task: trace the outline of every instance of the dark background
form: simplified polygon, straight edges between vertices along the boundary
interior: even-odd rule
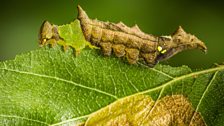
[[[121,21],[130,26],[137,24],[144,32],[156,35],[168,35],[173,33],[180,24],[186,31],[195,35],[205,42],[208,48],[208,53],[205,55],[197,50],[186,51],[177,55],[169,60],[161,63],[165,64],[169,64],[173,66],[187,65],[193,68],[204,68],[212,66],[215,63],[219,63],[224,62],[224,3],[220,0],[212,0],[208,1],[202,0],[38,0],[34,1],[28,0],[4,0],[0,2],[0,59],[1,61],[14,58],[18,54],[39,48],[38,47],[38,34],[40,26],[44,20],[48,20],[53,23],[59,25],[68,23],[74,20],[77,15],[76,7],[78,3],[86,10],[90,18],[98,18],[99,20],[106,21],[117,22]]]

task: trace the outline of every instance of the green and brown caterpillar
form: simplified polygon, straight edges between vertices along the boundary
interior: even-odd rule
[[[187,33],[180,27],[170,36],[156,36],[142,32],[137,25],[133,26],[131,28],[125,25],[121,22],[117,24],[109,22],[104,22],[90,19],[84,10],[78,5],[78,18],[77,18],[80,22],[82,31],[85,39],[93,45],[101,48],[104,55],[109,56],[113,53],[118,57],[126,57],[130,64],[135,64],[139,60],[145,61],[149,66],[153,66],[160,61],[168,59],[176,54],[185,50],[192,49],[199,49],[205,52],[207,51],[207,48],[203,42],[193,35]],[[73,47],[77,49],[75,42],[71,42],[76,35],[71,32],[74,28],[72,27],[76,25],[71,25],[66,28],[63,26],[59,26],[53,25],[46,21],[43,24],[41,28],[39,40],[41,45],[57,43],[63,45],[64,47],[69,46]],[[62,34],[61,30],[62,28],[65,33],[67,29],[68,34]],[[84,47],[78,49],[79,52]]]

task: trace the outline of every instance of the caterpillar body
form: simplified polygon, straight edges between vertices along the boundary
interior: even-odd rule
[[[152,67],[160,61],[168,59],[178,53],[184,50],[191,49],[199,49],[205,52],[207,51],[207,48],[203,42],[193,35],[185,32],[181,26],[170,36],[156,36],[142,32],[137,25],[130,27],[127,26],[121,22],[117,24],[109,22],[105,22],[94,19],[90,19],[84,10],[78,5],[78,16],[77,18],[80,22],[82,31],[85,38],[88,41],[93,45],[101,48],[104,55],[109,56],[113,53],[118,57],[126,57],[130,64],[135,64],[138,60],[142,60],[148,65]],[[58,31],[58,27],[56,25],[52,25],[48,22],[45,22],[42,26],[40,34],[40,42],[42,46],[45,43],[54,43],[60,41],[65,41]],[[46,41],[46,36],[48,40],[52,41]],[[66,43],[62,45],[66,45]]]
[[[122,57],[126,56],[129,63],[132,64],[136,63],[139,59],[143,59],[148,65],[153,66],[160,61],[167,59],[181,51],[188,49],[192,49],[197,48],[206,51],[207,49],[204,43],[198,39],[193,35],[187,34],[180,26],[172,36],[162,36],[158,37],[150,34],[143,33],[136,24],[133,28],[128,27],[121,22],[117,24],[95,20],[90,19],[84,10],[78,5],[78,18],[81,24],[82,30],[87,41],[90,41],[93,45],[101,47],[104,55],[111,55],[112,51],[117,57]]]

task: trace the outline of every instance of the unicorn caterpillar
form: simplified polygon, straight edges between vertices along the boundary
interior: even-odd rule
[[[118,57],[126,57],[130,64],[135,64],[138,60],[142,60],[148,65],[152,67],[160,61],[168,59],[176,54],[185,50],[192,49],[199,49],[206,53],[207,48],[203,42],[193,35],[187,33],[183,30],[181,26],[170,36],[156,36],[142,32],[137,25],[130,28],[121,22],[117,24],[109,22],[105,22],[99,21],[95,19],[94,20],[90,19],[84,10],[78,5],[78,19],[80,22],[82,31],[86,40],[90,42],[93,45],[101,48],[104,55],[109,56],[113,53]],[[64,41],[58,32],[58,29],[56,25],[53,25],[46,21],[45,21],[42,26],[40,33],[40,43],[41,45],[52,42],[52,40],[56,41],[56,42],[62,39]]]

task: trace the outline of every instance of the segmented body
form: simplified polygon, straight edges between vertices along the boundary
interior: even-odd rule
[[[52,45],[57,44],[61,45],[65,48],[70,47],[74,48],[78,54],[86,46],[91,46],[93,45],[101,48],[104,55],[110,56],[113,52],[117,57],[126,57],[129,63],[132,64],[136,63],[138,60],[142,60],[146,62],[146,64],[152,67],[160,61],[168,59],[178,53],[188,49],[199,49],[205,52],[207,51],[207,48],[203,42],[193,35],[187,33],[180,27],[170,36],[156,36],[142,32],[137,25],[133,26],[132,28],[128,27],[121,22],[117,24],[108,22],[104,22],[90,19],[80,6],[78,6],[78,19],[73,22],[69,24],[58,26],[50,23],[46,20],[42,25],[39,36],[40,45],[45,45],[50,44]],[[83,33],[85,36],[79,35]],[[81,30],[80,27],[79,22],[81,25]]]
[[[89,19],[86,13],[80,8],[82,7],[78,7],[79,12],[78,19],[80,20],[83,32],[85,37],[87,41],[89,41],[94,45],[102,48],[104,55],[111,55],[112,51],[117,57],[122,57],[126,56],[127,58],[129,63],[132,64],[136,63],[139,59],[144,59],[147,63],[152,65],[156,64],[156,57],[159,53],[157,49],[158,45],[159,37],[154,36],[143,33],[138,27],[137,25],[131,28],[128,27],[122,23],[121,22],[117,24],[112,23],[108,22],[104,22],[96,20]]]

